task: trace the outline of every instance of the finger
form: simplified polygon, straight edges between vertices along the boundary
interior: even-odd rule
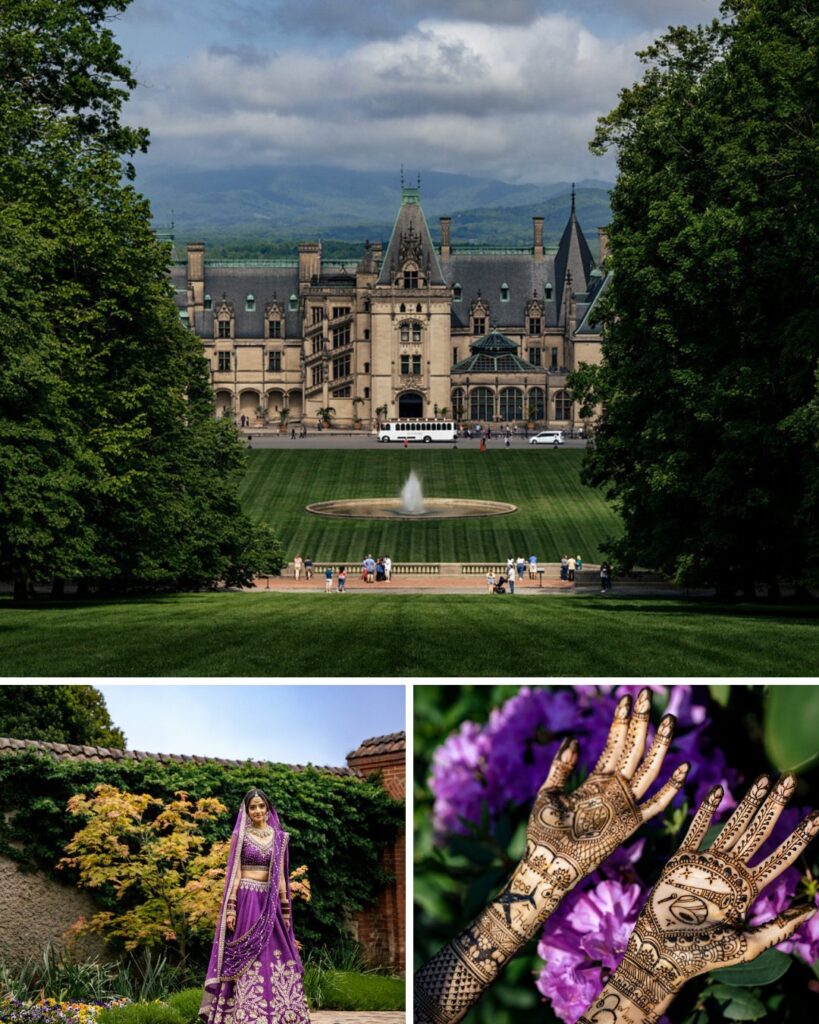
[[[746,955],[743,959],[747,962],[755,958],[768,949],[781,943],[794,934],[800,927],[814,916],[817,909],[815,905],[795,905],[787,909],[774,919],[759,926],[746,930],[747,950]]]
[[[666,715],[661,721],[653,742],[644,760],[632,778],[631,787],[634,797],[639,800],[649,789],[658,776],[673,738],[676,719],[674,715]]]
[[[645,687],[638,695],[631,716],[624,749],[619,762],[618,769],[624,777],[630,780],[643,756],[650,717],[651,701],[650,691]]]
[[[669,781],[651,798],[639,807],[643,822],[663,811],[671,802],[684,784],[688,772],[690,768],[690,764],[686,762],[678,766],[673,773]]]
[[[744,831],[748,823],[753,819],[762,803],[767,795],[770,784],[770,780],[766,775],[762,775],[755,781],[715,840],[711,849],[715,852],[727,852],[731,850]]]
[[[792,775],[784,775],[777,783],[742,836],[738,840],[733,851],[734,856],[747,862],[759,848],[771,833],[782,812],[790,800],[796,788],[796,778]]]
[[[712,819],[718,809],[724,794],[723,787],[719,785],[712,788],[700,806],[678,851],[678,852],[697,852],[710,827]]]
[[[614,772],[619,762],[627,737],[631,704],[631,697],[627,695],[619,700],[615,710],[612,723],[604,749],[594,769],[593,774]]]
[[[546,779],[539,790],[563,790],[577,763],[579,752],[579,747],[576,740],[567,738],[562,743],[553,760]]]
[[[755,867],[750,869],[752,877],[759,890],[779,875],[796,860],[819,831],[819,811],[812,811],[796,828],[790,837],[784,842],[768,857]]]

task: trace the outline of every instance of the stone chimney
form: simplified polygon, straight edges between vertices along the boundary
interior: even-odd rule
[[[536,261],[543,260],[545,256],[543,240],[543,234],[544,218],[541,216],[533,216],[533,255]]]
[[[383,242],[379,241],[372,244],[372,254],[378,268],[380,270],[383,258],[383,248],[384,250]]]
[[[204,265],[205,243],[201,242],[188,243],[186,248],[187,262],[187,282],[189,294],[192,298],[193,306],[199,309],[203,308],[204,296]]]
[[[321,261],[321,246],[320,242],[299,243],[298,249],[299,261],[299,285],[309,285],[314,277],[320,277]]]
[[[451,217],[447,216],[440,216],[440,254],[442,258],[449,258],[451,254],[451,245],[450,241],[451,225]]]
[[[599,258],[598,265],[603,267],[609,252],[609,248],[608,227],[598,227],[599,239]]]

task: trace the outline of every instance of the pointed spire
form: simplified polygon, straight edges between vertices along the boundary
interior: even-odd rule
[[[573,216],[576,211],[576,203],[575,184],[573,181],[571,188],[571,212]]]
[[[401,163],[400,172],[400,180],[401,188],[403,191],[404,185],[404,167],[403,163]]]

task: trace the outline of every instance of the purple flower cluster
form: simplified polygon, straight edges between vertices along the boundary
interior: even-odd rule
[[[625,692],[636,694],[641,687],[580,686],[569,689],[524,689],[493,711],[484,727],[467,721],[435,751],[430,785],[434,796],[434,829],[439,836],[469,832],[468,822],[479,823],[484,805],[493,820],[509,805],[529,804],[543,781],[559,745],[566,736],[575,736],[580,743],[579,770],[589,772],[603,749],[617,701]],[[720,782],[726,790],[724,810],[734,805],[731,793],[737,779],[711,738],[704,703],[708,691],[687,686],[656,687],[652,689],[669,694],[668,710],[676,714],[679,721],[667,763],[672,767],[687,759],[692,765],[685,792],[690,804],[696,805],[713,785]]]

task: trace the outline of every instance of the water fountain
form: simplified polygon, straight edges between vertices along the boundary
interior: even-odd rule
[[[347,499],[314,503],[306,506],[306,511],[317,515],[341,518],[366,519],[446,519],[497,516],[517,512],[517,506],[507,503],[472,499],[424,498],[421,481],[415,471],[411,470],[398,498],[381,498]]]

